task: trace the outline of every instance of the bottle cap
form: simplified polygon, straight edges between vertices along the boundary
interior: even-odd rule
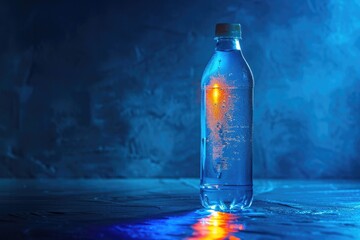
[[[241,38],[241,25],[236,23],[218,23],[217,25],[216,23],[215,33],[215,37],[226,37],[237,38]]]

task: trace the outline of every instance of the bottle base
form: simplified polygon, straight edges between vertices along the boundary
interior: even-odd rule
[[[230,185],[232,186],[226,185],[202,185],[200,188],[200,195],[202,204],[204,208],[220,211],[227,212],[237,212],[242,210],[251,206],[253,198],[253,194],[252,185],[236,185],[238,186]]]

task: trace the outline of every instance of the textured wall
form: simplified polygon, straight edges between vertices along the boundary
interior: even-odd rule
[[[360,66],[360,1],[323,0],[221,1],[137,1],[132,6],[130,1],[31,1],[12,1],[0,3],[0,118],[0,177],[196,177],[199,171],[199,130],[200,80],[202,72],[214,49],[213,30],[215,22],[240,22],[243,26],[243,51],[253,70],[256,82],[255,101],[254,174],[258,177],[286,177],[305,178],[328,177],[360,177]]]

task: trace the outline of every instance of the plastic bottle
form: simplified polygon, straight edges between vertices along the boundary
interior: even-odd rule
[[[202,91],[201,112],[201,174],[200,193],[202,205],[206,208],[228,212],[239,211],[250,206],[252,202],[252,133],[253,111],[253,90],[254,82],[252,73],[243,55],[240,47],[241,31],[241,24],[232,24],[222,23],[216,25],[215,35],[216,45],[215,52],[207,65],[202,77],[201,87]]]

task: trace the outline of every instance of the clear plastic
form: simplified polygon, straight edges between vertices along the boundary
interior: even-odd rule
[[[228,212],[239,211],[250,206],[252,202],[253,191],[252,190],[252,138],[253,106],[253,89],[254,83],[251,71],[246,61],[243,56],[238,38],[216,38],[217,44],[214,54],[208,64],[203,74],[201,86],[202,91],[201,114],[201,176],[200,193],[202,204],[205,208]]]

